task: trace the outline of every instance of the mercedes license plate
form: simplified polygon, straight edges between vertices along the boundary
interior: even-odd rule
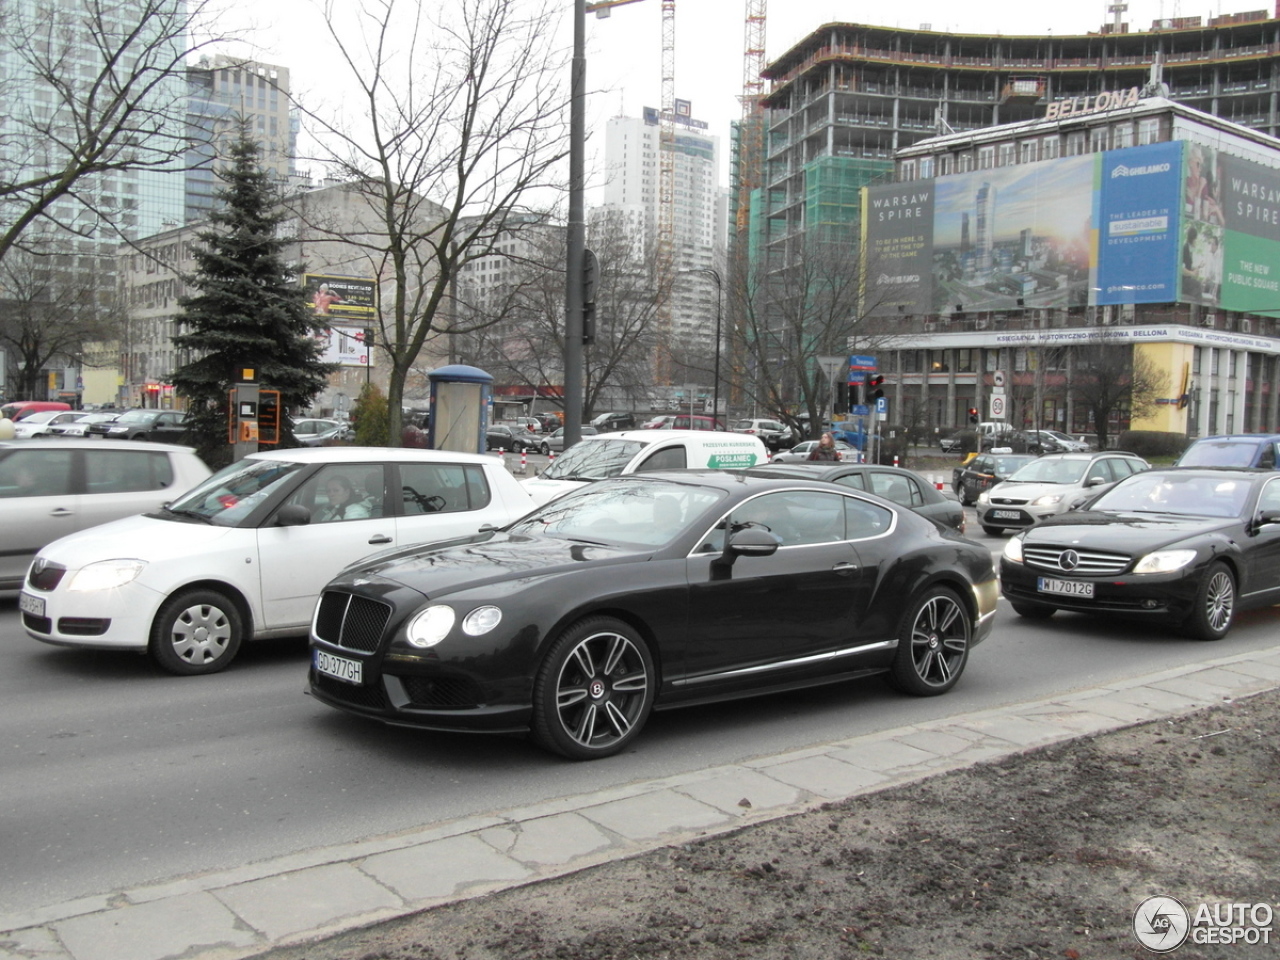
[[[19,599],[18,603],[19,609],[25,613],[38,617],[45,617],[45,600],[41,598],[23,592],[19,594]]]
[[[1020,512],[1016,510],[991,510],[991,516],[995,519],[1003,519],[1016,520],[1020,518]]]
[[[313,660],[315,668],[318,672],[352,684],[362,684],[362,662],[333,655],[321,650],[315,650]]]
[[[1040,577],[1037,581],[1038,592],[1089,598],[1094,598],[1094,584],[1090,582],[1083,582],[1062,580]]]

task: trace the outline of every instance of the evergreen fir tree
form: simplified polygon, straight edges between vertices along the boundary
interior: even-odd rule
[[[322,345],[316,335],[324,328],[315,318],[298,279],[302,268],[286,263],[283,252],[292,239],[279,237],[276,230],[286,218],[277,195],[259,161],[259,147],[242,127],[239,139],[230,147],[231,166],[219,170],[221,207],[211,215],[209,228],[197,234],[196,271],[188,282],[199,292],[179,299],[181,332],[172,338],[176,348],[195,358],[175,371],[171,379],[177,393],[189,401],[190,440],[209,464],[216,468],[229,462],[228,427],[228,394],[240,365],[255,367],[260,387],[281,392],[281,447],[296,445],[285,414],[306,408],[325,385],[331,366],[321,362]]]

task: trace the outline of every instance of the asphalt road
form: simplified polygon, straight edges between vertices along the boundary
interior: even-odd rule
[[[0,878],[0,902],[9,913],[140,884],[462,817],[704,768],[924,720],[1047,696],[1172,666],[1273,645],[1278,613],[1272,610],[1244,614],[1226,640],[1212,645],[1171,637],[1166,631],[1060,614],[1045,623],[1021,622],[1004,603],[993,637],[975,650],[961,684],[945,697],[923,700],[897,695],[875,679],[790,694],[657,714],[631,751],[610,760],[578,765],[560,761],[519,739],[436,734],[391,728],[338,713],[304,696],[307,650],[303,639],[250,645],[228,671],[206,678],[178,678],[158,674],[142,655],[49,647],[24,636],[12,594],[0,600],[0,828],[5,868]],[[1003,540],[977,535],[997,552]]]

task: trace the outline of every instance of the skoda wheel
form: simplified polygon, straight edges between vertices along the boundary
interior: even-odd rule
[[[552,646],[536,675],[533,697],[533,737],[542,747],[574,760],[598,759],[618,753],[639,733],[650,713],[656,689],[656,672],[647,644],[633,628],[613,618],[597,617],[581,621],[565,631]]]
[[[242,642],[243,628],[239,611],[233,602],[219,592],[205,589],[192,589],[175,594],[162,606],[153,624],[148,651],[155,663],[163,670],[178,675],[199,675],[217,672],[225,668],[235,656]]]
[[[904,692],[920,696],[930,696],[943,693],[952,688],[958,680],[966,664],[971,640],[972,624],[964,604],[953,591],[945,587],[934,587],[926,591],[912,603],[900,622],[898,634],[898,647],[891,667],[890,678],[894,686]]]

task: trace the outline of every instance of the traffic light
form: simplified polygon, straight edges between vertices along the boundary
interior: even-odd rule
[[[363,342],[370,353],[375,345],[375,331],[370,328],[365,328],[363,334]]]
[[[979,410],[975,407],[970,407],[968,410],[968,419],[970,424],[979,424]]]
[[[884,376],[878,374],[874,375],[868,375],[866,382],[867,386],[867,401],[869,405],[884,396],[884,391],[882,387],[884,380]]]

